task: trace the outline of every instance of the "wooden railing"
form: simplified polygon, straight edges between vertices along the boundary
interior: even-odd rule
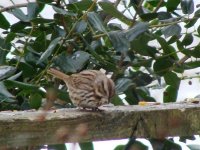
[[[52,144],[68,142],[75,142],[94,141],[129,138],[129,136],[160,139],[169,136],[188,136],[196,134],[200,134],[200,105],[191,103],[171,103],[169,104],[165,104],[146,106],[122,106],[104,107],[102,111],[96,111],[98,112],[74,109],[63,109],[53,110],[46,112],[30,110],[31,111],[26,111],[0,112],[0,146],[16,146],[33,145]]]

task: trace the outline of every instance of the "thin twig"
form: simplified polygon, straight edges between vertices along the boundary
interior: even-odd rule
[[[199,79],[200,77],[200,75],[196,75],[194,76],[185,76],[181,77],[181,80],[194,79],[195,78]]]
[[[149,28],[154,28],[163,27],[176,24],[178,23],[190,21],[194,19],[197,19],[197,17],[193,17],[193,18],[184,19],[172,22],[159,24],[155,25],[150,25],[149,23]],[[108,35],[106,34],[97,34],[99,35],[94,35],[93,38],[98,38]]]
[[[27,7],[28,3],[24,3],[20,4],[16,4],[11,6],[5,7],[0,9],[0,14],[2,12],[11,10],[17,8],[23,7]]]
[[[111,15],[107,15],[105,19],[104,18],[104,23],[108,23],[109,21],[112,17]],[[114,4],[114,8],[115,6],[116,10],[121,0],[117,0]]]
[[[13,3],[13,5],[5,7],[1,6],[3,8],[0,9],[0,13],[3,12],[11,10],[16,8],[27,7],[28,3],[15,4]],[[54,2],[57,2],[57,0],[54,0]],[[14,1],[10,1],[12,2]]]
[[[148,27],[151,28],[163,27],[167,26],[172,25],[183,22],[192,21],[194,19],[199,19],[196,17],[192,17],[194,18],[186,18],[176,21],[165,23],[156,25],[152,25]]]
[[[179,60],[176,64],[179,65],[183,65],[181,64],[185,63],[185,61],[186,61],[191,57],[185,56]]]
[[[145,0],[141,0],[138,6],[137,5],[137,9],[135,9],[135,14],[133,18],[131,27],[135,24],[137,15],[138,15],[138,11],[139,9],[142,5],[144,1]]]
[[[115,4],[114,5],[114,6],[116,9],[119,4],[121,0],[116,0]]]
[[[153,12],[151,13],[154,13],[158,11],[158,10],[161,6],[164,1],[165,0],[160,0],[160,1]]]

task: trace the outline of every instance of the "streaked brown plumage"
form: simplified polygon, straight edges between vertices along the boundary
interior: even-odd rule
[[[48,70],[48,73],[64,81],[65,82],[67,87],[68,87],[69,93],[70,98],[73,104],[76,106],[84,108],[90,108],[95,109],[102,105],[107,104],[109,103],[111,98],[115,93],[115,89],[114,82],[101,72],[96,70],[86,70],[76,74],[68,75],[65,74],[55,69],[52,68]]]

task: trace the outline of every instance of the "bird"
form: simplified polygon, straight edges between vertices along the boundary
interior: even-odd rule
[[[68,75],[56,69],[52,68],[51,68],[46,72],[49,74],[59,79],[64,81],[68,89],[70,99],[74,105],[80,108],[87,109],[91,109],[98,110],[98,107],[108,104],[111,102],[111,98],[115,95],[115,85],[112,79],[108,78],[105,74],[98,70],[84,70],[78,73],[75,73],[71,75]]]

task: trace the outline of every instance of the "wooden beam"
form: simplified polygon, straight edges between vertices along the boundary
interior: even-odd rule
[[[52,144],[68,142],[93,141],[129,138],[131,136],[149,138],[157,138],[161,139],[170,136],[188,136],[196,134],[200,134],[200,105],[191,103],[169,103],[171,104],[166,104],[147,106],[122,106],[104,107],[102,112],[95,112],[73,109],[59,109],[46,112],[36,111],[24,111],[4,112],[0,112],[0,146],[16,146],[33,145]]]

